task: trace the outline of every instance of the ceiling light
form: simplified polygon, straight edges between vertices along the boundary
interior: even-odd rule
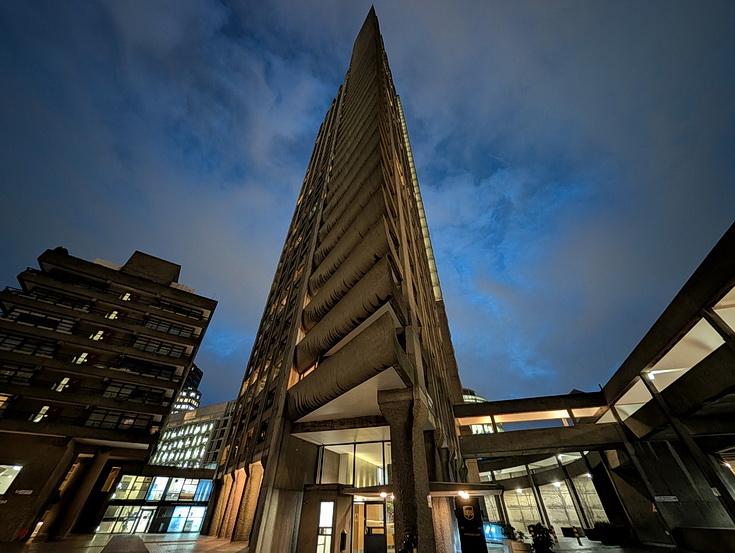
[[[553,485],[558,488],[562,487],[561,486],[561,482],[555,481],[557,482],[553,482]]]

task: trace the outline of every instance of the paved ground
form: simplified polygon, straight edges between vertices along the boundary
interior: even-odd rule
[[[24,544],[0,544],[1,553],[243,553],[247,549],[240,543],[193,534],[182,534],[151,534],[119,535],[99,534],[95,535],[73,536],[64,541],[56,542],[32,542]]]
[[[112,535],[106,534],[75,536],[60,542],[33,542],[22,544],[0,544],[1,553],[247,553],[247,548],[240,543],[193,534],[188,534],[156,534]],[[607,546],[582,538],[582,546],[574,538],[561,538],[554,553],[687,553],[680,550],[659,548]],[[503,553],[502,545],[488,545],[488,553]]]

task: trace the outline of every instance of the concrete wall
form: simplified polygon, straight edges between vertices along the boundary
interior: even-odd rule
[[[732,528],[733,523],[718,499],[712,492],[709,485],[692,457],[680,442],[661,441],[640,443],[634,446],[646,476],[653,487],[656,496],[676,496],[677,502],[657,502],[657,506],[671,528],[681,527]]]
[[[73,441],[69,439],[0,434],[0,442],[8,443],[12,440],[13,448],[0,447],[0,464],[22,466],[20,473],[2,499],[5,503],[0,503],[0,542],[16,541],[24,528],[29,536],[37,522],[36,517],[42,515],[44,511],[56,498],[58,488],[73,462],[74,456]],[[21,495],[14,493],[18,490],[32,490],[31,495]]]

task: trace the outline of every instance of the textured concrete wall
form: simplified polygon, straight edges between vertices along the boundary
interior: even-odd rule
[[[457,524],[454,514],[454,507],[453,498],[447,497],[435,497],[432,501],[432,517],[436,542],[436,553],[454,553],[459,550],[459,544]]]
[[[7,443],[12,439],[13,449],[0,447],[0,464],[9,465],[19,465],[23,467],[4,497],[6,503],[0,504],[0,543],[16,540],[23,529],[30,533],[37,522],[36,517],[42,515],[43,511],[53,498],[63,478],[71,466],[74,458],[72,440],[14,435],[0,434],[0,441]],[[31,495],[21,495],[14,493],[18,490],[32,490]]]
[[[657,496],[676,496],[677,502],[657,503],[657,507],[665,518],[670,527],[733,528],[733,523],[708,484],[692,457],[680,442],[661,441],[635,444],[635,448],[642,466]]]

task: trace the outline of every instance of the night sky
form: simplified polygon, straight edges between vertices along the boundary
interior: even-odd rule
[[[594,390],[618,368],[733,220],[735,201],[735,3],[728,1],[456,1],[397,0],[375,3],[397,90],[402,97],[462,379],[489,400]],[[199,354],[205,405],[233,398],[239,386],[317,131],[347,69],[352,43],[371,5],[363,1],[75,1],[4,1],[0,3],[0,226],[0,285],[16,286],[15,276],[45,250],[62,244],[76,257],[124,263],[136,249],[182,264],[181,282],[220,303]]]

